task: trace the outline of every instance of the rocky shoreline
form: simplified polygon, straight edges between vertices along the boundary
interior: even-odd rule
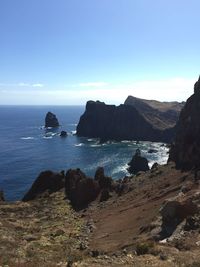
[[[60,267],[81,266],[132,266],[141,267],[145,266],[174,267],[200,267],[200,170],[199,153],[200,149],[199,138],[200,120],[199,122],[200,84],[200,78],[194,88],[194,95],[189,98],[180,115],[176,137],[170,152],[168,164],[161,166],[154,164],[151,170],[145,169],[141,171],[135,167],[136,162],[145,162],[138,151],[132,160],[132,165],[137,171],[135,175],[115,181],[110,177],[106,176],[102,167],[98,168],[93,178],[87,176],[79,169],[72,169],[58,173],[47,171],[41,173],[25,196],[22,201],[6,202],[2,192],[0,196],[0,265],[12,267],[62,266]]]

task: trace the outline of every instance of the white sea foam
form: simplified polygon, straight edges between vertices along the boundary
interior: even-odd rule
[[[52,136],[43,136],[44,139],[52,139],[54,137]]]
[[[32,140],[36,138],[33,137],[21,137],[22,140]]]
[[[111,173],[111,176],[116,176],[114,175],[120,173],[118,172],[122,172],[125,174],[123,175],[128,175],[129,173],[127,169],[128,168],[128,164],[123,164],[125,165],[120,165],[113,169]]]
[[[75,144],[76,147],[80,147],[84,145],[83,143],[78,143],[80,144]]]

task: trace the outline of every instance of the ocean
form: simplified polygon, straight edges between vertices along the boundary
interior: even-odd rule
[[[0,106],[0,190],[4,190],[5,198],[10,201],[16,200],[20,200],[30,187],[33,182],[41,171],[48,170],[59,171],[71,168],[79,168],[89,176],[93,177],[98,166],[104,167],[106,175],[116,178],[122,178],[128,174],[127,169],[127,164],[131,159],[136,149],[140,148],[142,153],[149,161],[150,166],[155,162],[162,164],[166,164],[168,157],[168,148],[161,143],[141,142],[138,145],[135,141],[109,142],[103,144],[99,144],[99,139],[81,138],[74,135],[78,121],[85,108],[84,106]],[[53,129],[46,130],[44,127],[45,116],[48,111],[55,113],[59,121],[62,126],[58,129],[52,130]],[[67,138],[61,138],[59,134],[61,130],[66,130],[69,134]],[[157,153],[148,153],[148,149],[157,149]]]

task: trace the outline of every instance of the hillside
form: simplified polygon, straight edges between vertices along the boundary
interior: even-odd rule
[[[132,96],[128,96],[124,103],[125,105],[129,105],[135,107],[140,114],[150,123],[156,128],[161,129],[166,129],[175,126],[181,111],[184,106],[185,102],[162,102],[154,100],[149,100],[138,98]]]

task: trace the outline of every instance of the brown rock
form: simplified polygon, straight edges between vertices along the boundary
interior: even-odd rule
[[[22,201],[29,201],[34,199],[45,192],[52,193],[57,191],[64,187],[64,178],[62,174],[60,173],[55,173],[51,171],[43,171],[45,172],[41,172],[40,174],[34,182],[30,189],[27,193],[23,198]]]
[[[71,169],[67,171],[65,179],[65,190],[67,198],[70,200],[73,207],[78,210],[85,208],[91,202],[96,199],[100,191],[100,188],[98,182],[91,178],[86,177],[86,175],[79,169],[77,169],[73,170]]]

